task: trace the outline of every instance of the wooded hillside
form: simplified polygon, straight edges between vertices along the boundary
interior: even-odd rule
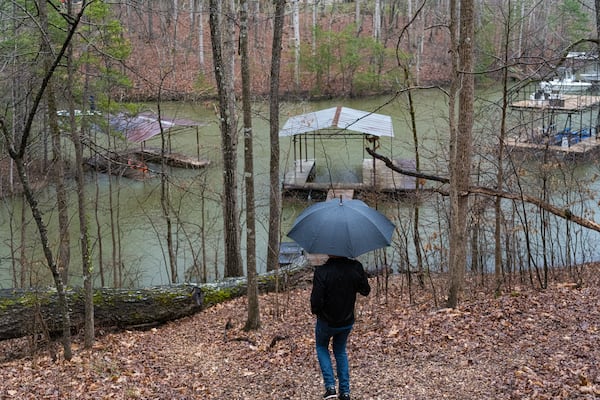
[[[392,277],[386,294],[382,280],[370,279],[373,291],[367,299],[359,298],[357,320],[348,345],[353,399],[402,400],[508,400],[519,399],[592,400],[600,398],[600,309],[600,283],[598,265],[585,267],[585,286],[579,286],[557,273],[548,289],[540,292],[521,282],[511,282],[511,292],[494,299],[488,286],[470,282],[468,292],[472,294],[457,310],[441,309],[433,302],[429,291],[414,291],[412,305],[404,276]],[[100,398],[242,400],[319,399],[323,391],[314,349],[314,319],[309,310],[310,286],[284,293],[260,296],[262,329],[251,333],[242,332],[246,304],[243,298],[212,307],[200,313],[155,329],[100,335],[92,351],[83,350],[76,342],[76,355],[71,362],[65,362],[52,351],[33,351],[26,340],[0,341],[0,398],[51,398],[94,399]]]

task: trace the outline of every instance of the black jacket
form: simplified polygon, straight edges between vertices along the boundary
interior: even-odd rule
[[[362,264],[358,261],[342,257],[332,257],[324,264],[315,268],[311,298],[311,312],[334,328],[354,324],[354,309],[357,292],[366,297],[370,292],[370,286]]]

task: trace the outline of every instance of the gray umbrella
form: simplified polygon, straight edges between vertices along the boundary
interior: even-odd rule
[[[395,226],[382,214],[359,200],[332,200],[324,202],[315,203],[303,211],[297,218],[287,236],[296,241],[303,249],[309,253],[326,254],[353,258],[370,251],[390,245]]]

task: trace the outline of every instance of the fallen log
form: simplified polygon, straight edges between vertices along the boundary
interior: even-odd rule
[[[103,288],[94,290],[94,316],[96,328],[133,329],[146,328],[191,315],[213,305],[247,294],[247,278],[230,278],[218,282],[202,284],[182,284],[139,289],[115,289]],[[43,335],[43,337],[56,337],[62,333],[60,313],[57,308],[57,293],[52,287],[44,289],[0,289],[0,340],[4,340],[34,335]],[[312,279],[312,268],[306,263],[289,266],[258,276],[258,285],[260,293],[273,292],[278,284],[278,290],[286,290]],[[84,324],[84,294],[81,288],[67,291],[72,331],[79,332]]]

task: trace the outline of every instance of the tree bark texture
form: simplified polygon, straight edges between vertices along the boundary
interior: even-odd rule
[[[458,96],[458,117],[455,129],[451,129],[450,168],[451,175],[450,184],[451,221],[450,232],[449,266],[450,278],[448,296],[448,306],[453,308],[457,306],[461,294],[466,266],[467,234],[468,194],[471,165],[471,146],[474,104],[473,48],[474,36],[474,7],[473,0],[460,0],[459,34],[457,40],[453,42],[457,45],[454,49],[457,60],[455,67],[455,79],[458,84],[456,88]],[[453,106],[450,110],[451,115],[456,112]],[[456,11],[453,15],[454,18],[459,15]]]
[[[513,16],[511,2],[509,2],[508,9],[508,19],[504,33],[503,52],[503,59],[504,67],[502,77],[502,103],[497,162],[496,185],[499,190],[503,190],[504,180],[504,151],[505,139],[507,135],[507,124],[509,100],[508,72],[510,44],[510,40],[512,32],[511,27]],[[495,200],[494,211],[495,215],[494,240],[494,261],[495,291],[498,296],[500,294],[503,281],[502,266],[502,224],[503,220],[502,205],[502,198],[498,196]]]
[[[115,329],[131,329],[155,326],[193,314],[211,306],[247,294],[247,280],[243,278],[230,278],[216,283],[198,284],[186,284],[140,289],[94,289],[94,315],[96,328]],[[51,289],[43,290],[5,289],[0,291],[0,340],[4,340],[36,334],[47,334],[51,337],[62,334],[62,320],[60,312],[60,302],[56,291]],[[312,267],[303,264],[288,267],[259,276],[257,280],[257,289],[263,293],[275,291],[275,281],[284,282],[287,289],[310,283],[312,275]],[[76,331],[83,329],[85,316],[85,295],[84,288],[66,292],[70,309],[71,330]]]
[[[91,348],[95,339],[94,318],[93,295],[93,281],[92,283],[93,264],[91,256],[91,249],[89,229],[88,212],[86,197],[83,147],[80,136],[88,129],[85,119],[83,119],[79,130],[75,116],[74,85],[76,70],[73,60],[73,46],[70,46],[68,50],[67,68],[68,74],[67,82],[68,104],[70,117],[69,120],[71,132],[71,139],[73,143],[75,152],[76,167],[77,203],[78,207],[77,211],[79,219],[79,226],[83,284],[83,288],[85,295],[85,302],[84,347]],[[90,103],[90,110],[92,106]]]
[[[254,330],[260,328],[260,318],[257,283],[256,278],[257,271],[256,258],[256,229],[254,183],[253,142],[253,132],[252,121],[250,64],[248,50],[248,0],[242,0],[240,4],[240,39],[242,82],[242,92],[244,139],[244,166],[246,210],[246,264],[248,284],[248,307],[247,320],[245,326],[245,330]]]
[[[270,78],[270,97],[269,104],[270,124],[269,122],[271,156],[270,157],[270,184],[268,245],[267,254],[267,270],[274,270],[279,266],[280,226],[281,198],[280,177],[279,118],[279,85],[283,30],[285,11],[285,0],[277,0],[274,21],[272,48],[272,54]]]
[[[218,91],[223,160],[223,202],[225,258],[225,277],[243,276],[243,269],[240,248],[238,190],[237,175],[237,123],[235,107],[234,77],[229,66],[233,61],[233,42],[231,36],[231,30],[227,27],[233,24],[232,10],[229,1],[223,2],[216,0],[211,0],[209,4],[210,12],[209,21],[212,45],[214,71]]]
[[[65,185],[64,158],[62,154],[62,149],[61,132],[58,123],[57,109],[53,82],[51,81],[47,85],[46,97],[48,121],[52,139],[53,168],[53,177],[55,185],[55,194],[58,216],[59,242],[57,260],[57,265],[64,283],[68,284],[70,258],[70,244],[69,221],[68,198]],[[46,55],[45,60],[45,67],[49,69],[51,61]],[[47,54],[50,54],[51,50],[48,46],[46,50]]]

